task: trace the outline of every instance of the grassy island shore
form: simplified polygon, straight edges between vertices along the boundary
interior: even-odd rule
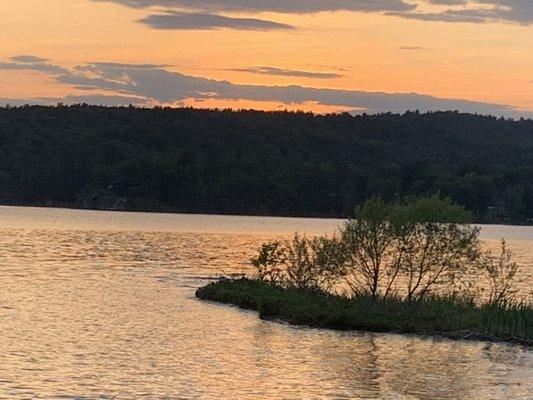
[[[331,236],[317,236],[309,239],[296,233],[292,240],[265,242],[250,261],[252,279],[223,279],[198,290],[197,297],[259,311],[261,317],[283,320],[293,324],[342,330],[357,330],[443,336],[448,338],[515,342],[530,346],[533,342],[533,303],[513,286],[519,267],[512,259],[512,254],[502,239],[499,253],[495,254],[482,248],[477,227],[469,224],[471,214],[450,200],[435,195],[417,199],[408,199],[398,202],[386,202],[379,198],[371,199],[356,209],[356,218],[350,219]]]
[[[438,336],[456,339],[461,339],[511,342],[529,346],[533,345],[533,310],[529,307],[505,307],[494,305],[477,306],[470,302],[449,298],[427,297],[420,301],[410,301],[394,298],[374,299],[369,296],[357,296],[353,298],[347,298],[307,289],[286,288],[256,280],[240,279],[238,280],[219,280],[197,290],[196,295],[200,299],[235,305],[241,308],[259,311],[260,318],[269,319],[278,319],[292,324],[340,330],[354,330],[374,332],[406,333]]]

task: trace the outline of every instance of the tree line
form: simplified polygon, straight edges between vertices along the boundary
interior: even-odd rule
[[[353,207],[376,195],[388,201],[409,196],[421,196],[439,193],[450,198],[471,212],[476,221],[531,223],[533,219],[533,120],[514,120],[453,112],[387,114],[354,116],[347,114],[315,115],[310,113],[210,110],[164,108],[104,107],[84,105],[54,107],[29,106],[0,108],[0,202],[7,204],[66,206],[85,208],[210,213],[348,217],[353,214]]]

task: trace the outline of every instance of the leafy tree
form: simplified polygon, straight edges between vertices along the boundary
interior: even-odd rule
[[[471,216],[464,208],[453,203],[448,199],[440,199],[437,195],[413,200],[399,207],[397,214],[398,233],[395,239],[397,250],[401,255],[400,268],[406,275],[407,286],[406,291],[407,299],[420,299],[427,295],[435,286],[446,284],[453,284],[453,280],[457,275],[462,276],[469,273],[479,255],[479,228],[468,224]]]
[[[419,302],[431,294],[449,294],[466,298],[470,301],[482,289],[477,283],[480,270],[487,276],[490,288],[489,303],[500,304],[510,300],[513,293],[512,283],[518,267],[511,259],[511,254],[502,240],[501,253],[498,257],[481,250],[478,227],[469,224],[471,213],[448,199],[437,196],[410,198],[403,202],[386,202],[379,198],[372,198],[357,208],[356,218],[348,220],[340,230],[340,235],[331,237],[320,236],[313,239],[307,239],[296,234],[291,241],[264,244],[252,262],[258,273],[259,279],[285,286],[334,292],[339,283],[347,285],[350,296],[368,296],[375,300],[392,296]]]
[[[401,255],[395,252],[394,242],[396,227],[393,220],[394,216],[394,207],[379,198],[372,198],[357,209],[356,218],[346,222],[341,234],[346,256],[346,261],[341,273],[347,283],[354,294],[369,294],[374,298],[380,295],[387,296],[399,271]],[[383,293],[383,286],[387,287]],[[384,280],[389,280],[385,285]]]

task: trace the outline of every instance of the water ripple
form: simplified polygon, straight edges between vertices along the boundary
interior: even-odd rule
[[[22,230],[11,226],[0,229],[0,398],[113,399],[149,398],[158,399],[286,399],[529,399],[533,392],[533,354],[523,348],[502,344],[465,342],[397,335],[337,332],[296,327],[260,320],[255,313],[195,300],[194,289],[222,272],[238,272],[248,268],[242,261],[250,256],[258,244],[274,235],[261,233],[190,233],[175,231],[64,229],[69,221],[61,221],[62,229],[47,229],[24,222]],[[524,288],[532,289],[533,241],[514,239],[509,243],[525,266],[521,276]],[[496,246],[493,239],[486,246]]]

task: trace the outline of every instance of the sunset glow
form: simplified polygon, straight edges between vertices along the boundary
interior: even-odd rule
[[[325,1],[323,9],[307,9],[307,1],[293,2],[294,9],[284,10],[276,1],[266,2],[275,6],[260,6],[261,2],[229,1],[190,2],[180,1],[27,0],[23,2],[3,0],[0,21],[3,36],[0,48],[0,99],[2,103],[76,101],[86,99],[102,104],[110,103],[108,96],[115,96],[114,104],[131,102],[137,98],[139,104],[191,105],[202,107],[216,107],[311,110],[318,112],[343,111],[397,111],[421,106],[406,100],[396,108],[387,103],[370,106],[323,93],[294,95],[288,88],[285,95],[252,96],[241,85],[266,86],[296,86],[343,91],[401,93],[414,93],[442,99],[458,99],[499,105],[495,109],[480,107],[479,112],[497,113],[509,106],[509,114],[531,116],[533,105],[533,7],[529,1],[470,1],[458,6],[435,6],[436,1]],[[218,82],[227,81],[234,85],[221,93],[210,87],[206,96],[206,83],[197,89],[191,81],[188,93],[159,95],[158,89],[143,91],[82,80],[90,77],[102,78],[106,72],[84,70],[84,66],[98,63],[150,64],[166,74],[177,73],[182,77],[205,78]],[[152,73],[139,68],[136,76],[120,71],[127,81],[138,88],[137,80]],[[20,55],[39,57],[39,63],[14,61]],[[454,104],[429,105],[427,109],[454,108]],[[159,75],[157,87],[167,85]],[[168,85],[181,87],[184,83],[180,80]],[[366,5],[383,5],[380,9],[369,9]],[[458,20],[449,23],[450,15]]]

